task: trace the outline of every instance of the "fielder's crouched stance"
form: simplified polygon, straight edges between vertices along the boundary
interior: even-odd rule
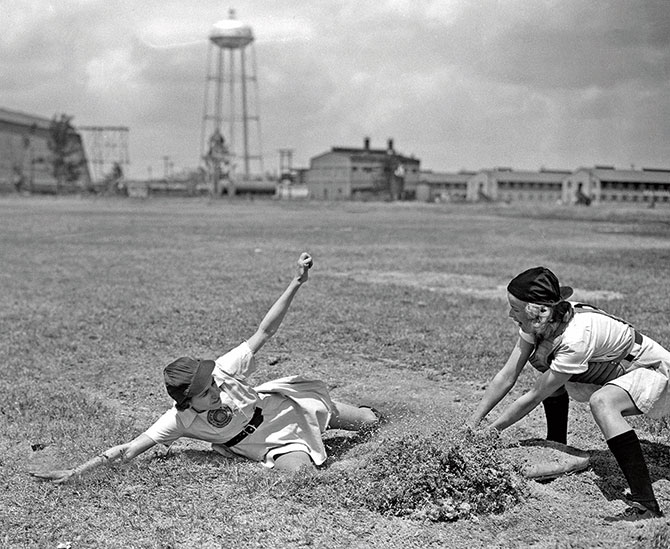
[[[541,374],[532,389],[517,399],[491,424],[492,428],[502,430],[519,421],[542,402],[545,408],[548,440],[566,443],[569,395],[579,401],[589,402],[591,411],[628,483],[631,492],[625,496],[631,507],[613,519],[636,520],[662,516],[653,488],[637,435],[623,416],[646,414],[654,418],[670,415],[670,392],[668,388],[670,373],[670,352],[623,321],[589,305],[565,301],[572,293],[572,288],[560,286],[557,278],[548,268],[536,267],[520,274],[508,284],[509,315],[520,327],[518,341],[506,363],[489,385],[472,420],[472,426],[476,427],[513,387],[526,363],[530,362]]]
[[[327,428],[357,430],[374,428],[380,420],[376,411],[368,407],[357,407],[332,401],[324,383],[295,376],[274,380],[252,389],[245,379],[256,370],[255,354],[277,330],[298,290],[307,279],[313,260],[307,253],[302,253],[298,262],[299,272],[262,320],[256,332],[246,341],[214,361],[181,357],[164,368],[164,380],[168,392],[176,403],[146,431],[130,442],[113,447],[74,469],[30,473],[36,477],[61,483],[101,465],[118,460],[130,460],[157,444],[170,444],[182,436],[210,442],[214,450],[226,456],[240,456],[282,470],[294,471],[304,466],[321,465],[327,458],[321,435]]]

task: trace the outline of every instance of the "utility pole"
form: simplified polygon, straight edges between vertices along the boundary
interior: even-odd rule
[[[164,179],[167,180],[169,176],[170,157],[167,155],[165,155],[161,158],[163,158],[164,170]]]
[[[279,175],[279,179],[280,181],[286,177],[292,181],[292,161],[294,149],[289,149],[285,148],[283,149],[279,149],[280,158]]]

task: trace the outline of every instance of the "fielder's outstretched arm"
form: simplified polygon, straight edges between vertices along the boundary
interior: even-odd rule
[[[547,370],[538,378],[533,388],[520,397],[505,410],[490,426],[500,431],[512,425],[524,417],[540,404],[543,400],[551,395],[568,381],[572,374],[561,373],[551,370]]]
[[[287,288],[266,314],[255,333],[246,341],[254,354],[275,334],[283,320],[291,304],[294,297],[302,284],[308,280],[308,271],[312,267],[313,263],[312,257],[304,251],[300,256],[298,262],[298,275],[292,280]]]
[[[72,469],[45,471],[30,471],[31,475],[39,479],[48,480],[58,484],[65,483],[80,476],[84,473],[98,467],[118,461],[126,462],[141,454],[152,447],[156,444],[152,439],[145,434],[141,434],[130,442],[112,447],[95,457]]]
[[[533,349],[533,345],[519,337],[517,342],[508,359],[500,371],[496,374],[487,388],[478,407],[469,424],[472,428],[476,428],[492,409],[505,397],[515,384]]]

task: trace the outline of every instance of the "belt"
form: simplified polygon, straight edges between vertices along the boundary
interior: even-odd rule
[[[223,444],[227,447],[232,447],[239,443],[249,435],[255,432],[258,427],[262,424],[263,420],[262,409],[257,406],[251,419],[243,429],[235,436]]]
[[[640,345],[642,342],[642,334],[641,334],[636,330],[634,330],[634,344]],[[624,360],[628,362],[632,362],[635,358],[636,354],[632,352],[632,348],[631,347],[631,352],[622,360]]]

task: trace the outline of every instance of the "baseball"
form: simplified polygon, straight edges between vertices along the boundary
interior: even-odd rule
[[[299,266],[304,268],[309,269],[311,268],[313,264],[313,260],[312,259],[308,254],[304,253],[303,253],[300,258],[299,262]]]

